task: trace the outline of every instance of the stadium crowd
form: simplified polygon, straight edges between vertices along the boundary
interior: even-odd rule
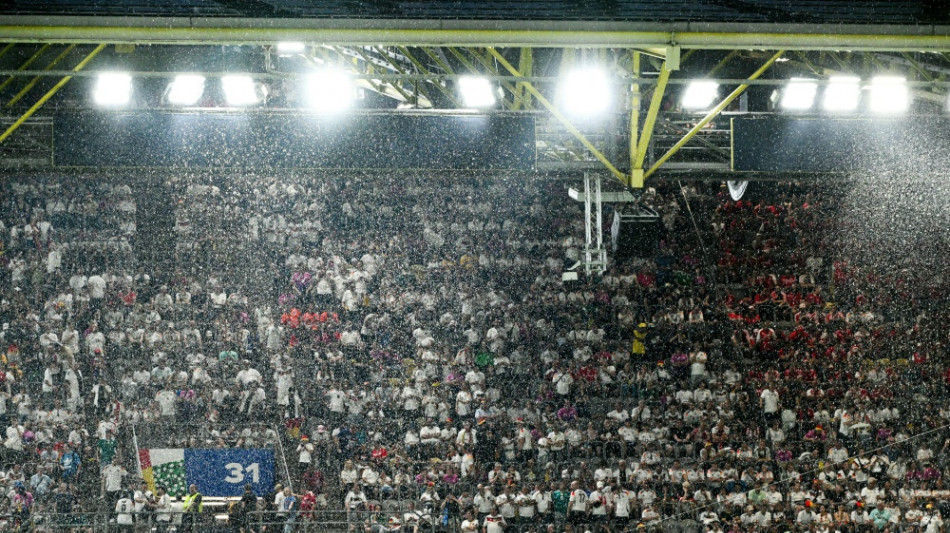
[[[777,184],[752,200],[733,201],[717,186],[649,188],[641,199],[660,213],[661,240],[656,251],[614,263],[605,274],[562,283],[561,271],[582,256],[582,213],[560,182],[504,179],[300,179],[255,177],[214,185],[181,178],[164,184],[173,200],[176,251],[165,264],[136,263],[136,206],[131,187],[64,178],[2,183],[0,304],[3,356],[0,422],[3,426],[0,529],[29,524],[42,528],[49,516],[106,510],[119,525],[176,527],[186,493],[154,494],[137,479],[136,448],[271,448],[288,463],[268,498],[245,497],[229,506],[235,531],[261,518],[275,531],[313,526],[332,509],[348,511],[350,527],[370,531],[633,531],[943,531],[950,493],[945,486],[949,371],[944,359],[946,311],[935,304],[947,294],[943,271],[870,261],[834,193],[812,185]]]

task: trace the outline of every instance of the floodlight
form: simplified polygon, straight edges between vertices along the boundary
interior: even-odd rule
[[[178,75],[169,86],[167,97],[168,103],[175,105],[190,106],[196,104],[203,94],[205,85],[205,77],[198,75]]]
[[[886,76],[878,76],[871,79],[868,107],[872,111],[878,113],[898,113],[906,111],[910,104],[909,92],[906,84],[906,80],[902,77]]]
[[[708,110],[718,95],[718,83],[706,80],[698,80],[690,83],[687,87],[682,98],[682,105],[684,109],[693,110]]]
[[[307,103],[310,108],[320,112],[329,112],[342,110],[347,108],[351,105],[354,98],[354,87],[350,76],[341,70],[329,68],[325,68],[310,73],[306,78],[306,97]]]
[[[790,82],[784,89],[781,101],[781,107],[788,110],[806,110],[812,108],[817,91],[817,83],[812,80],[804,78],[792,78]]]
[[[254,81],[250,76],[244,75],[226,75],[221,78],[221,82],[227,103],[233,106],[241,106],[252,105],[258,103],[259,99]]]
[[[611,90],[609,77],[605,70],[595,67],[587,67],[575,70],[567,74],[561,82],[560,93],[561,104],[567,113],[580,117],[587,117],[602,114],[609,109],[611,102]]]
[[[825,89],[823,103],[824,110],[841,112],[848,111],[854,111],[858,106],[860,98],[860,78],[856,77],[842,76],[834,76],[829,79],[829,84]]]
[[[130,100],[132,89],[132,79],[129,74],[118,72],[105,72],[98,75],[95,85],[93,98],[96,105],[114,107],[127,105]]]
[[[458,80],[459,91],[465,106],[471,108],[485,108],[493,106],[496,102],[496,99],[491,82],[487,78],[470,76],[466,76]]]
[[[284,56],[289,56],[303,53],[306,48],[304,43],[300,42],[281,42],[277,44],[277,51],[279,55]]]

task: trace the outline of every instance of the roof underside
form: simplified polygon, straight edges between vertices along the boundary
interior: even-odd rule
[[[945,3],[931,0],[888,0],[866,1],[844,0],[706,0],[606,0],[484,1],[386,0],[371,2],[354,0],[118,0],[90,2],[86,0],[11,0],[4,2],[3,15],[77,16],[208,17],[288,17],[292,18],[514,20],[669,22],[796,23],[901,25],[906,24],[939,24],[950,22],[950,10]]]

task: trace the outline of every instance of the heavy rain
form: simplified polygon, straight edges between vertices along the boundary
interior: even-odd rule
[[[169,2],[125,0],[79,7],[51,0],[0,12],[0,382],[0,532],[455,533],[780,533],[943,532],[950,507],[950,310],[950,189],[945,180],[948,13],[921,1],[823,2],[592,2],[586,15],[562,2],[330,2],[314,8],[276,0]],[[155,17],[109,34],[114,15]],[[616,32],[601,23],[639,22],[657,32]],[[786,22],[836,24],[812,30],[781,35]],[[709,33],[678,31],[684,22],[708,22]],[[534,28],[501,30],[481,36],[498,21]],[[371,46],[374,23],[390,34]],[[644,4],[654,4],[656,20],[644,20]],[[35,15],[63,24],[35,27]]]

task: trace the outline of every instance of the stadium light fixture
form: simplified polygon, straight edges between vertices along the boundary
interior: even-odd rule
[[[576,117],[591,117],[603,114],[610,108],[611,100],[611,93],[610,80],[608,74],[604,69],[596,67],[586,67],[569,72],[561,82],[560,91],[560,102],[566,113]]]
[[[684,109],[697,111],[704,110],[708,110],[717,96],[719,87],[718,83],[706,80],[698,80],[690,83],[687,87],[682,98],[682,105]]]
[[[167,98],[168,103],[175,105],[188,106],[195,105],[199,100],[204,92],[205,82],[205,77],[198,75],[178,75],[169,86]]]
[[[256,104],[260,101],[254,81],[250,76],[244,75],[226,75],[221,78],[222,87],[227,103],[233,106],[246,106]]]
[[[496,103],[496,99],[491,82],[487,78],[471,76],[466,76],[458,79],[459,91],[465,106],[469,108],[487,108],[492,106]]]
[[[130,75],[122,72],[105,72],[98,75],[95,85],[93,95],[93,100],[97,105],[107,107],[120,107],[128,104],[131,98],[132,88],[132,79]]]
[[[905,112],[909,108],[910,102],[909,92],[907,86],[905,78],[893,76],[878,76],[871,79],[868,105],[870,110],[876,113],[889,114]]]
[[[817,90],[817,83],[813,80],[805,78],[792,78],[789,83],[784,89],[781,101],[781,107],[787,110],[792,110],[801,111],[810,109],[813,105]]]
[[[281,42],[276,45],[278,55],[285,57],[303,53],[306,48],[305,44],[301,42]]]
[[[320,112],[328,112],[341,111],[350,107],[354,99],[354,85],[349,75],[338,69],[326,68],[309,73],[306,78],[306,102],[311,109]]]
[[[847,76],[834,76],[829,79],[829,83],[824,92],[823,107],[825,110],[835,112],[844,112],[853,111],[857,109],[860,99],[860,78]]]

